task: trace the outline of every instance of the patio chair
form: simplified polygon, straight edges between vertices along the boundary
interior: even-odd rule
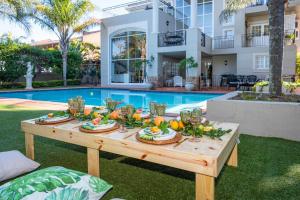
[[[255,75],[250,75],[245,79],[247,79],[246,86],[248,90],[252,90],[251,89],[255,84],[258,80],[257,76]]]
[[[239,86],[239,79],[238,81],[237,76],[233,75],[227,77],[227,82],[229,87],[235,87],[237,89]]]
[[[183,87],[183,78],[180,76],[175,76],[173,77],[174,87],[179,86],[179,87]]]

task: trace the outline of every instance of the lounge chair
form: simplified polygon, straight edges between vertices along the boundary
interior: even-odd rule
[[[174,76],[173,81],[174,79],[174,87],[178,87],[176,86],[183,87],[184,86],[182,77],[180,76]]]

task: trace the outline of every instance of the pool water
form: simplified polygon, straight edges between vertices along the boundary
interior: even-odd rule
[[[106,89],[96,88],[94,89],[78,89],[56,90],[32,91],[12,92],[8,92],[0,93],[0,98],[17,98],[24,99],[45,101],[60,102],[66,103],[69,99],[78,96],[82,96],[84,99],[87,105],[104,105],[105,98],[111,98],[114,100],[120,101],[124,104],[129,104],[133,105],[137,108],[148,108],[150,102],[155,101],[153,102],[163,103],[167,104],[169,110],[170,109],[180,106],[181,107],[195,105],[207,100],[220,96],[221,94],[190,93],[176,92],[160,92],[144,91],[140,91],[113,89]]]

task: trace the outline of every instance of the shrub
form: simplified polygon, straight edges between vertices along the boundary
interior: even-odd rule
[[[63,86],[63,80],[53,80],[51,81],[34,81],[32,84],[33,88],[37,88],[54,87],[58,87]],[[27,83],[22,82],[18,82],[16,83],[4,83],[0,84],[0,89],[21,89],[25,88],[26,84]],[[79,85],[81,84],[81,80],[77,79],[68,79],[68,85],[73,86]]]
[[[0,81],[5,82],[13,82],[19,78],[26,74],[27,67],[26,66],[28,62],[31,62],[35,69],[39,69],[36,71],[40,71],[43,69],[47,70],[51,68],[55,72],[62,75],[62,57],[60,51],[57,49],[42,49],[37,47],[33,47],[27,44],[21,43],[18,41],[8,37],[0,40]],[[68,54],[68,60],[67,79],[77,79],[81,78],[81,66],[83,59],[80,50],[81,49],[71,48]]]

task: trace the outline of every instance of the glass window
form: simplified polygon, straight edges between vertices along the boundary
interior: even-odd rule
[[[202,29],[203,30],[207,30],[210,34],[212,33],[213,17],[212,12],[213,14],[213,1],[211,0],[198,0],[197,3],[198,3],[197,8],[197,13],[198,17],[197,21],[198,27]],[[181,15],[177,13],[177,12],[182,13],[183,13],[184,23],[185,24],[184,29],[189,28],[190,24],[190,17],[191,13],[190,0],[184,0],[183,3],[184,8],[182,8],[182,6],[181,1],[177,0],[176,0],[176,19],[182,19]],[[181,30],[182,26],[177,23],[176,26],[176,30]],[[209,27],[212,29],[208,30],[208,28]],[[206,33],[208,32],[203,32]]]
[[[124,32],[120,34],[114,35],[111,40],[111,45],[112,49],[111,53],[112,57],[111,69],[111,83],[142,83],[144,80],[144,68],[142,60],[146,59],[146,35],[144,32],[136,31],[130,31],[128,32]]]
[[[256,55],[255,58],[255,68],[259,70],[265,70],[269,69],[269,56],[267,55]]]
[[[262,34],[261,28],[262,30],[261,25],[254,25],[256,26],[252,26],[252,35],[255,36],[261,36]]]
[[[198,16],[197,23],[198,23],[198,27],[203,27],[203,16]]]
[[[145,63],[143,63],[141,59],[136,59],[134,60],[130,60],[129,63],[129,74],[130,72],[129,81],[131,83],[142,83],[143,81],[144,73]]]
[[[183,20],[177,20],[177,23],[176,24],[177,30],[180,30],[184,29],[183,22]]]
[[[184,8],[184,16],[185,18],[189,18],[191,15],[191,7],[189,6],[185,7]]]
[[[146,57],[146,38],[145,34],[140,34],[138,35],[133,35],[129,36],[129,58],[141,58],[145,59]]]
[[[113,59],[126,59],[128,57],[127,52],[127,37],[120,37],[118,38],[113,38],[112,41],[112,55]]]
[[[117,61],[113,61],[113,64],[114,74],[123,74],[127,73],[128,69],[127,61],[125,60],[119,60]]]
[[[204,13],[203,8],[203,4],[198,4],[197,9],[197,14],[199,15],[203,15],[203,11]]]
[[[212,26],[212,15],[211,14],[209,15],[204,15],[204,26]]]
[[[188,6],[191,5],[191,0],[184,0],[184,6]]]
[[[209,14],[212,13],[212,3],[205,3],[204,6],[204,12],[205,14]]]
[[[269,25],[264,25],[264,33],[265,37],[267,35],[269,35]]]
[[[190,25],[190,19],[189,18],[185,18],[184,20],[184,24],[187,29]]]
[[[176,0],[176,6],[179,7],[183,6],[183,0]]]
[[[181,8],[177,8],[176,11],[176,18],[179,19],[183,19],[184,18],[183,15],[184,15],[184,11],[183,7],[179,7]]]

